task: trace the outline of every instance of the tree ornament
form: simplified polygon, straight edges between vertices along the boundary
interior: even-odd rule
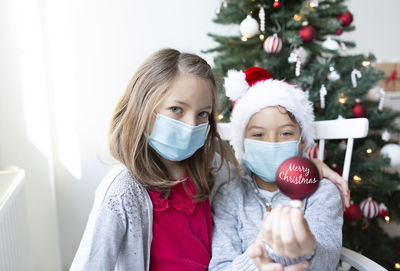
[[[336,81],[340,79],[341,77],[339,73],[337,72],[333,66],[331,66],[329,67],[330,73],[328,75],[328,79],[332,81]]]
[[[350,25],[353,20],[353,14],[348,11],[339,15],[338,19],[341,23],[341,25],[345,27],[349,25]]]
[[[345,140],[342,140],[339,144],[339,148],[342,150],[346,150],[347,146],[347,144]]]
[[[276,181],[279,188],[282,193],[287,196],[292,200],[294,204],[298,203],[307,197],[311,196],[315,192],[318,187],[320,179],[319,173],[317,168],[312,161],[303,157],[291,157],[283,162],[279,167],[276,173]]]
[[[296,76],[300,76],[301,68],[301,57],[299,56],[297,56],[296,61],[295,74]]]
[[[342,28],[338,28],[335,32],[335,35],[339,36],[340,35],[343,33],[343,29]]]
[[[282,40],[278,37],[276,33],[267,38],[264,43],[264,49],[267,53],[272,54],[277,54],[281,51],[282,47]]]
[[[303,26],[302,28],[298,30],[298,33],[301,37],[304,43],[305,42],[309,42],[313,40],[315,35],[315,31],[313,27],[310,25],[306,25],[308,26]]]
[[[344,210],[344,214],[343,216],[345,220],[352,222],[356,222],[361,218],[362,214],[362,213],[358,205],[352,202],[351,202],[350,206]]]
[[[216,9],[216,14],[219,14],[221,11],[222,7],[226,8],[228,4],[226,0],[221,0],[218,5]]]
[[[329,35],[327,38],[322,44],[323,47],[330,50],[335,51],[339,49],[339,43],[331,38]]]
[[[379,93],[379,100],[378,109],[379,111],[383,111],[384,101],[385,96],[385,92],[383,88],[380,88]]]
[[[261,7],[259,12],[260,26],[260,31],[263,33],[265,30],[265,12],[263,7]]]
[[[308,156],[310,159],[313,158],[318,158],[318,151],[319,149],[318,144],[315,144],[313,145],[309,148],[308,148],[306,152]],[[324,151],[324,155],[323,160],[327,159],[326,158],[326,151]]]
[[[315,8],[319,6],[319,0],[310,0],[310,7]]]
[[[360,204],[360,208],[364,216],[368,218],[373,218],[377,216],[379,212],[379,210],[378,203],[370,197],[366,198],[368,199],[363,200]]]
[[[378,207],[379,209],[379,216],[383,218],[385,218],[388,214],[388,209],[384,203],[380,203]]]
[[[258,34],[259,32],[259,25],[257,21],[249,15],[247,15],[247,17],[241,22],[240,27],[240,31],[243,37],[248,38],[250,38]]]
[[[391,136],[391,135],[386,129],[382,134],[381,136],[382,140],[388,142],[390,140]]]
[[[351,73],[351,77],[353,88],[356,88],[357,86],[357,81],[356,77],[359,78],[363,77],[362,76],[361,72],[359,70],[355,69],[353,69],[353,71]]]
[[[353,113],[353,117],[356,118],[361,118],[365,117],[366,113],[366,109],[365,109],[364,105],[361,104],[359,99],[356,99],[356,102],[352,109]]]
[[[396,144],[388,144],[384,146],[383,146],[380,152],[382,154],[380,155],[387,156],[389,159],[390,157],[390,165],[391,167],[395,167],[400,166],[400,145]]]
[[[325,97],[327,94],[327,90],[324,84],[321,85],[320,94],[320,105],[323,110],[325,107]]]
[[[275,9],[279,9],[281,7],[281,3],[280,0],[275,0],[273,4],[273,8]]]

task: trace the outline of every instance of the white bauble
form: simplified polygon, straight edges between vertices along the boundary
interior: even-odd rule
[[[382,88],[380,86],[376,85],[368,91],[367,96],[366,94],[365,99],[372,101],[379,101],[379,100],[381,96],[381,90]]]
[[[335,51],[333,50],[338,50],[340,47],[338,42],[334,40],[330,37],[328,37],[323,43],[322,41],[322,46],[327,49],[331,50]]]
[[[250,38],[258,34],[259,32],[259,25],[257,21],[249,15],[241,22],[240,27],[240,31],[242,36],[248,38]]]
[[[310,55],[310,51],[309,51],[306,49],[302,47],[300,47],[295,49],[295,53],[299,56],[300,56],[302,64],[303,65],[304,65],[308,62]]]
[[[381,136],[382,140],[388,142],[390,140],[391,136],[391,135],[386,129],[382,134]]]
[[[390,164],[390,166],[395,167],[400,166],[400,145],[394,144],[387,144],[381,149],[380,153],[385,156],[389,157],[391,159]]]
[[[340,74],[335,70],[331,71],[328,75],[328,79],[332,81],[336,81],[340,79]]]

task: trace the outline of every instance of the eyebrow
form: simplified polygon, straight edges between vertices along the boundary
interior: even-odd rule
[[[293,124],[284,124],[278,127],[281,128],[287,127],[287,126],[296,128],[297,127]]]
[[[290,127],[296,128],[297,127],[293,124],[291,124],[287,123],[289,124],[284,124],[279,126],[278,128]],[[253,129],[264,129],[264,127],[255,125],[251,125],[253,126],[249,126],[248,129],[248,130]]]
[[[186,103],[182,101],[178,100],[174,100],[171,102],[181,104],[186,106],[189,107],[189,104]],[[212,106],[206,106],[202,108],[201,109],[201,110],[208,109],[212,109]]]

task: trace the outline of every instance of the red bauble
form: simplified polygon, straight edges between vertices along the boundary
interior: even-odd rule
[[[383,218],[385,218],[388,214],[388,209],[384,203],[380,203],[378,207],[379,209],[379,216]]]
[[[352,203],[349,207],[345,209],[344,214],[344,219],[351,222],[355,222],[359,220],[361,218],[362,214],[360,209],[358,205],[354,203]]]
[[[276,173],[276,181],[279,188],[281,192],[293,200],[302,200],[307,197],[313,194],[318,187],[320,179],[318,170],[314,163],[308,159],[301,157],[293,157],[284,161],[279,167]]]
[[[370,197],[365,200],[363,200],[360,204],[360,208],[364,216],[368,218],[373,218],[377,216],[379,212],[379,210],[378,203]]]
[[[281,6],[281,2],[279,0],[275,0],[273,4],[273,6],[275,9],[279,9]]]
[[[265,40],[264,45],[264,49],[267,53],[272,54],[277,54],[281,51],[282,47],[282,40],[276,35],[278,34],[273,34],[275,35],[270,36]]]
[[[315,35],[315,31],[313,27],[311,25],[307,25],[298,30],[298,33],[301,37],[303,41],[304,42],[308,42],[312,41]]]
[[[338,20],[341,21],[342,26],[346,27],[346,26],[350,25],[353,20],[353,14],[348,11],[339,15]]]
[[[361,118],[365,117],[366,113],[366,109],[365,109],[364,105],[363,105],[358,101],[356,101],[355,105],[354,105],[352,110],[353,112],[353,117],[357,118]]]
[[[336,35],[341,35],[343,33],[343,29],[342,28],[338,28],[335,32]]]

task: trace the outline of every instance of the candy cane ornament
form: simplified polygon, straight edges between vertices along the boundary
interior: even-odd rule
[[[353,71],[351,73],[351,77],[353,88],[356,88],[357,86],[357,81],[356,77],[359,78],[363,77],[362,76],[361,72],[359,70],[355,69],[353,69]]]
[[[325,107],[325,97],[327,94],[327,90],[324,84],[321,85],[320,94],[320,105],[323,110]]]
[[[260,26],[260,31],[263,33],[265,30],[265,12],[263,7],[261,7],[259,12]]]
[[[383,88],[380,88],[379,91],[379,100],[378,109],[379,111],[383,111],[384,101],[385,96],[385,92]]]
[[[298,56],[296,58],[296,63],[295,74],[296,76],[300,76],[301,68],[301,58],[302,57]]]

